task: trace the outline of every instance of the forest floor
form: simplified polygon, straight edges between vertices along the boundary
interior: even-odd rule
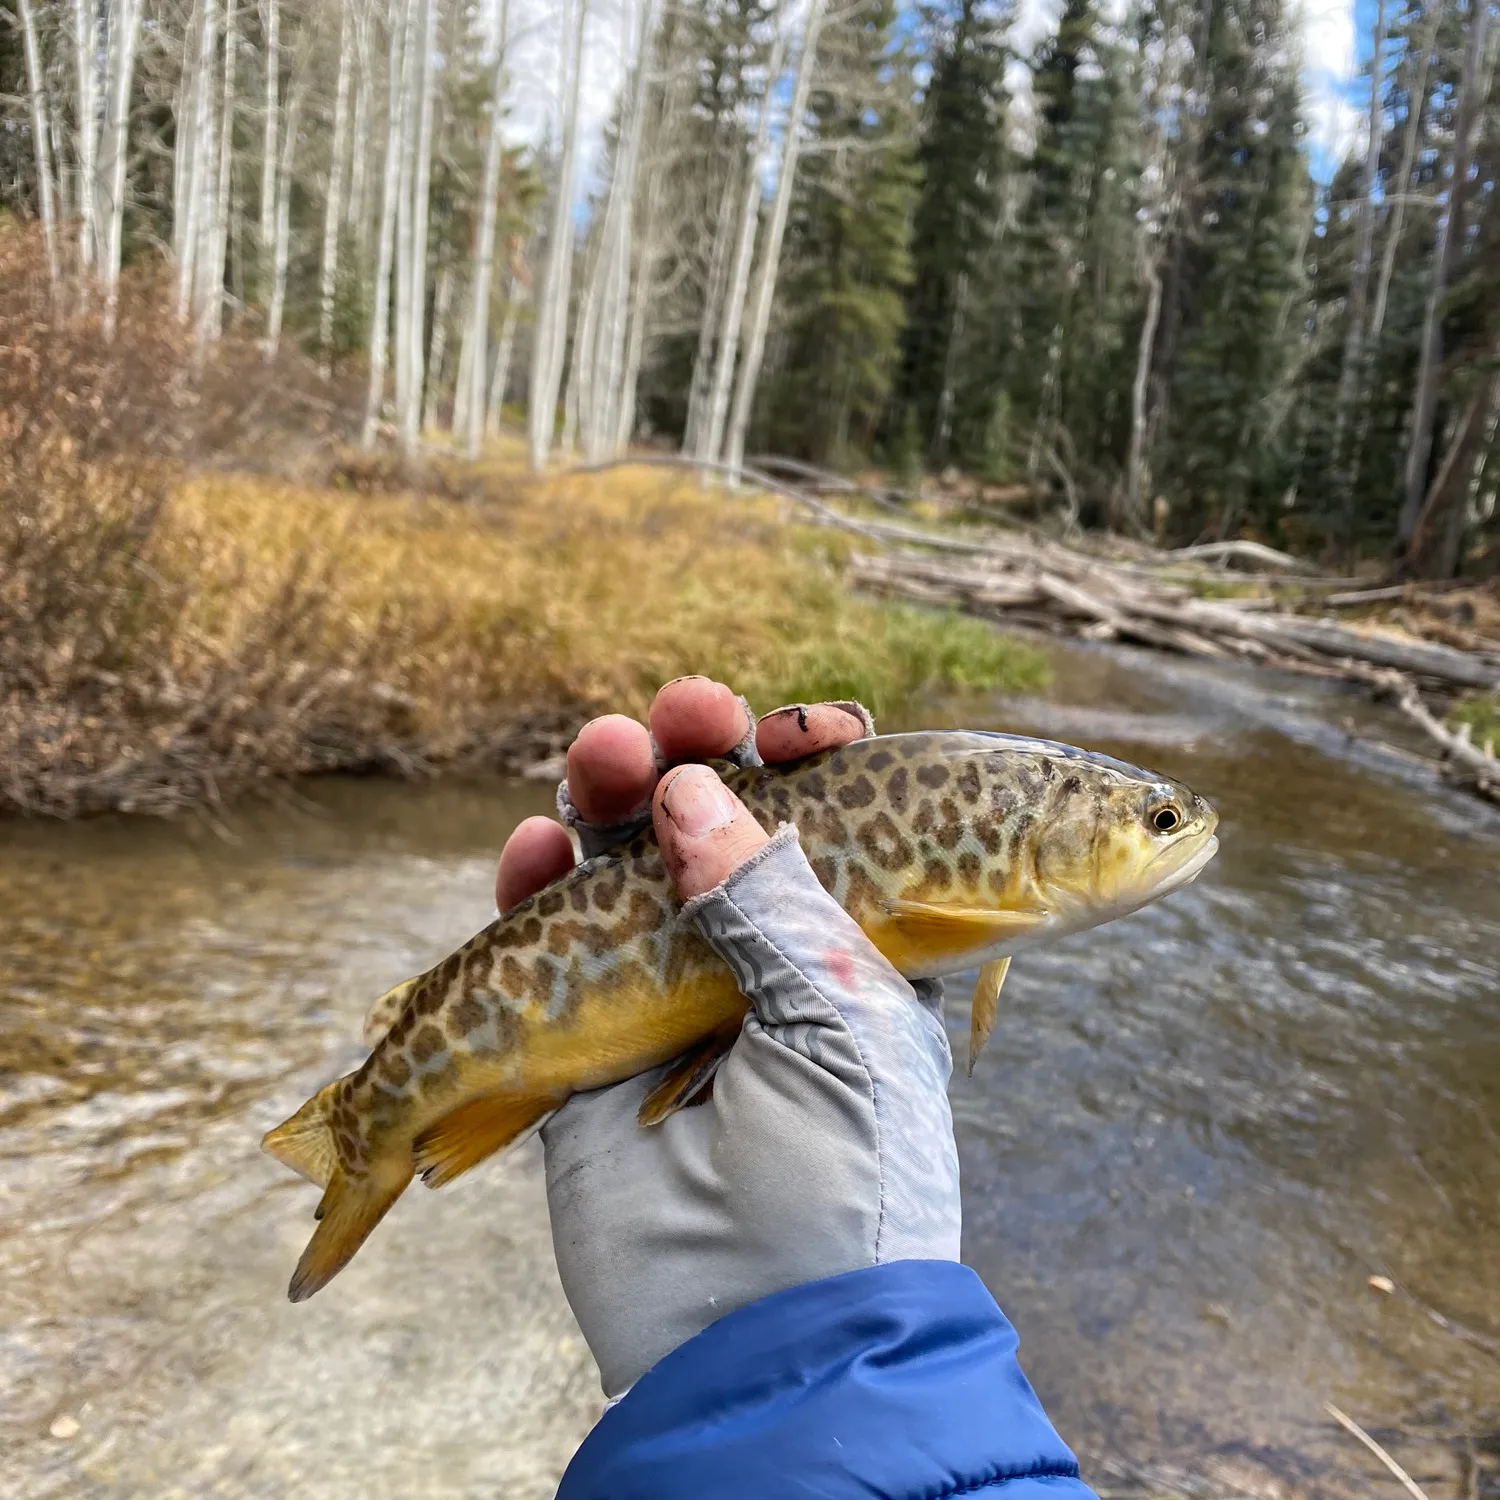
[[[852,539],[784,516],[784,502],[706,491],[693,476],[630,471],[528,477],[518,443],[498,443],[478,465],[318,447],[315,458],[280,464],[296,481],[241,469],[160,467],[83,459],[64,438],[13,442],[0,467],[0,811],[66,817],[113,810],[165,813],[214,808],[234,793],[304,773],[546,767],[585,718],[608,710],[642,713],[659,683],[691,670],[729,680],[760,706],[825,697],[858,697],[879,714],[923,688],[1036,689],[1047,677],[1039,651],[962,614],[855,596],[844,583]]]

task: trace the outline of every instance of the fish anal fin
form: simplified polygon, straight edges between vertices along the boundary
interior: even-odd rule
[[[642,1128],[658,1125],[678,1110],[690,1104],[710,1082],[739,1035],[739,1026],[710,1034],[680,1057],[644,1099],[638,1110],[637,1121]]]
[[[998,999],[1012,959],[1008,956],[981,966],[971,1005],[971,1022],[967,1071],[971,1077],[976,1061],[991,1033],[997,1017]]]
[[[291,1117],[262,1138],[262,1149],[317,1186],[326,1188],[339,1164],[331,1121],[332,1111],[339,1083],[335,1082],[320,1090]]]
[[[494,1095],[479,1096],[460,1105],[421,1134],[414,1143],[414,1166],[430,1188],[443,1186],[499,1150],[526,1136],[556,1108],[556,1099]]]
[[[370,1171],[356,1176],[336,1168],[319,1207],[319,1222],[299,1260],[287,1291],[293,1304],[306,1300],[328,1283],[347,1264],[411,1180],[412,1170],[405,1162],[382,1162]]]
[[[412,978],[401,982],[384,993],[371,1003],[362,1026],[362,1038],[364,1045],[372,1049],[380,1042],[396,1023],[418,982],[418,978]]]
[[[932,962],[951,962],[998,944],[1027,937],[1047,925],[1050,919],[1045,911],[971,907],[951,903],[892,900],[887,903],[876,941],[882,952],[902,973],[922,974]]]

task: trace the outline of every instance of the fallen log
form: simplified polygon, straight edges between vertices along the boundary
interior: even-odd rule
[[[1278,570],[1299,574],[1315,574],[1319,571],[1315,566],[1291,555],[1250,540],[1239,539],[1197,545],[1176,549],[1166,554],[1167,559],[1217,561],[1225,565],[1237,559],[1252,567],[1264,570]]]
[[[1457,731],[1451,731],[1434,716],[1422,702],[1414,684],[1408,680],[1393,685],[1395,702],[1403,714],[1425,732],[1444,751],[1450,776],[1491,801],[1500,804],[1500,763],[1495,756],[1492,744],[1482,750],[1472,744],[1467,725],[1461,725]]]

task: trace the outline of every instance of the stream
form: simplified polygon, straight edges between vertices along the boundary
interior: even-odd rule
[[[1102,749],[1182,778],[1221,810],[1221,854],[1194,885],[1140,914],[1016,961],[988,1052],[952,1089],[965,1191],[965,1252],[1021,1332],[1023,1364],[1089,1478],[1107,1495],[1399,1496],[1395,1480],[1323,1411],[1333,1400],[1393,1453],[1434,1500],[1500,1496],[1500,816],[1367,741],[1401,735],[1384,712],[1331,685],[1114,649],[1055,646],[1056,688],[1044,699],[913,705],[908,722],[1033,731]],[[409,1191],[353,1265],[309,1305],[289,1306],[283,1288],[308,1232],[316,1191],[258,1152],[258,1138],[323,1082],[357,1063],[359,1019],[375,994],[435,961],[489,918],[495,853],[514,822],[551,804],[545,784],[326,780],[233,814],[227,829],[121,820],[0,829],[0,1497],[505,1497],[546,1497],[600,1406],[596,1375],[554,1273],[535,1142],[441,1193]],[[948,1014],[957,1056],[967,1045],[967,986],[951,983]]]

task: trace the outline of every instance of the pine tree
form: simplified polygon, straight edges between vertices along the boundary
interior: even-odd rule
[[[992,463],[1002,470],[1057,482],[1071,496],[1080,477],[1100,494],[1119,470],[1127,437],[1129,362],[1126,334],[1136,293],[1132,263],[1127,120],[1132,70],[1124,49],[1109,41],[1094,0],[1067,0],[1057,33],[1041,45],[1031,68],[1035,142],[1002,274],[987,278],[998,293],[994,344],[998,380],[1002,383],[1009,430],[992,438]]]
[[[891,447],[913,446],[932,463],[941,464],[983,448],[985,422],[974,415],[990,403],[977,395],[966,365],[966,318],[972,315],[973,277],[1000,228],[1004,158],[1002,128],[1007,102],[1000,16],[983,0],[959,0],[956,6],[928,8],[922,15],[932,74],[922,104],[917,161],[922,180],[913,219],[911,287],[906,302],[906,325],[897,400],[891,416]]]
[[[870,452],[896,375],[905,310],[902,298],[912,275],[908,240],[917,184],[910,129],[913,89],[910,57],[893,42],[896,8],[887,0],[838,20],[820,38],[820,80],[811,102],[816,132],[800,163],[779,284],[778,367],[762,387],[759,427],[763,446],[830,464],[849,463]]]
[[[1292,312],[1302,293],[1299,247],[1311,210],[1311,189],[1299,142],[1303,130],[1297,79],[1284,43],[1288,31],[1279,0],[1222,0],[1212,8],[1200,45],[1206,115],[1193,175],[1197,190],[1185,223],[1173,298],[1175,327],[1169,345],[1170,408],[1157,470],[1184,535],[1207,530],[1230,535],[1245,523],[1263,527],[1274,519],[1290,479],[1290,383],[1301,319]]]

